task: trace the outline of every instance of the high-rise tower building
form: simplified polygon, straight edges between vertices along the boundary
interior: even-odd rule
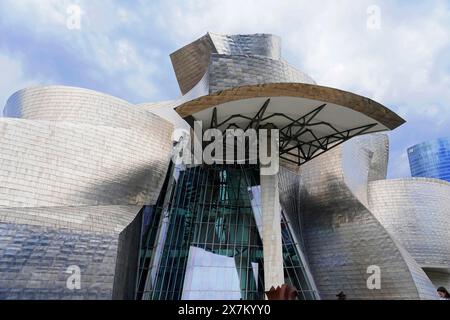
[[[408,151],[408,156],[410,165],[411,175],[414,177],[424,177],[444,180],[450,182],[450,138],[442,138],[421,143],[409,148]]]

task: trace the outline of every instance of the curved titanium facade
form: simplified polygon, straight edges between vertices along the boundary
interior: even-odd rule
[[[281,58],[281,39],[269,34],[243,35],[221,35],[209,33],[172,54],[171,60],[183,96],[176,100],[136,105],[92,90],[59,86],[28,88],[15,93],[8,101],[4,111],[7,117],[0,120],[0,299],[263,299],[268,288],[286,283],[296,288],[299,299],[333,299],[343,290],[349,299],[402,299],[435,298],[435,293],[430,278],[441,279],[442,269],[428,269],[426,274],[412,247],[405,244],[373,213],[385,212],[382,203],[370,195],[368,186],[387,176],[388,138],[378,135],[352,140],[338,148],[333,148],[357,135],[397,128],[404,120],[377,102],[345,91],[319,86],[307,75],[291,66]],[[269,126],[278,128],[281,133],[279,153],[295,160],[275,174],[264,175],[259,164],[176,165],[170,162],[174,142],[179,140],[173,133],[175,128],[190,132],[193,119],[202,121],[203,129],[233,127],[259,129]],[[381,290],[368,290],[366,269],[370,264],[381,267],[383,281]],[[68,282],[70,266],[80,267],[81,288],[72,290]],[[426,254],[437,260],[440,248]],[[440,243],[441,237],[429,243]]]
[[[266,57],[272,59],[281,59],[281,39],[277,36],[270,34],[247,34],[225,35],[212,33],[208,33],[213,42],[218,54],[235,55],[253,55]]]
[[[172,63],[182,92],[184,96],[180,101],[187,101],[216,92],[241,86],[268,83],[304,83],[315,84],[314,80],[304,73],[291,66],[281,58],[281,42],[279,38],[272,35],[259,34],[253,35],[234,35],[228,36],[209,33],[203,37],[171,54]]]
[[[143,204],[155,204],[167,171],[172,145],[172,124],[159,117],[117,98],[85,89],[56,86],[25,89],[14,94],[8,101],[4,115],[17,118],[0,118],[0,299],[105,299],[134,297],[134,281],[138,252],[134,249],[138,243],[141,220],[140,210]],[[80,269],[81,289],[71,290],[67,284],[72,265]]]
[[[386,147],[370,148],[371,145],[385,144],[387,140],[385,136],[374,136],[371,143],[367,143],[367,138],[354,139],[314,160],[305,164],[300,168],[301,176],[301,208],[300,212],[307,257],[309,265],[321,297],[325,299],[334,299],[337,293],[344,291],[348,299],[410,299],[437,298],[430,280],[414,259],[378,220],[372,209],[368,205],[368,186],[372,177],[381,178],[381,175],[370,174],[371,168],[385,168],[379,161],[385,156],[374,156],[374,151],[387,149]],[[369,290],[366,283],[368,277],[367,268],[372,265],[377,265],[381,271],[382,285],[380,290]]]
[[[62,87],[44,87],[21,90],[9,100],[5,111],[7,115],[14,110],[22,119],[0,118],[0,133],[3,139],[0,145],[2,164],[0,174],[4,179],[0,189],[0,205],[12,207],[35,206],[92,205],[122,204],[142,205],[155,203],[167,170],[172,145],[171,141],[172,127],[170,123],[155,115],[113,97],[78,88]]]
[[[314,80],[302,72],[296,69],[283,60],[275,60],[264,57],[256,56],[226,55],[212,54],[208,72],[209,85],[210,93],[224,90],[244,85],[248,85],[264,83],[280,83],[284,82],[303,83],[315,84]]]
[[[415,260],[426,272],[430,272],[432,282],[434,278],[432,274],[441,274],[440,279],[433,282],[437,288],[450,282],[450,237],[448,231],[450,227],[450,184],[440,180],[421,178],[385,180],[371,182],[369,186],[370,206],[374,215],[386,229],[390,233],[399,241]],[[442,282],[445,277],[446,281]]]
[[[280,38],[273,35],[267,34],[239,35],[223,35],[208,33],[206,35],[176,51],[170,55],[172,63],[182,94],[185,95],[196,86],[207,72],[212,54],[245,56],[246,55],[254,55],[264,57],[275,60],[280,60],[281,56],[281,42]],[[255,66],[252,68],[259,68]]]
[[[442,180],[423,178],[417,178],[386,180],[386,173],[388,154],[388,141],[385,135],[367,135],[352,140],[301,167],[301,194],[299,219],[301,223],[301,229],[299,233],[303,235],[305,250],[311,271],[322,298],[333,298],[333,293],[344,291],[350,299],[371,298],[386,299],[436,299],[435,287],[448,286],[450,282],[450,239],[448,233],[450,221],[450,184]],[[368,290],[363,283],[365,268],[371,264],[380,266],[382,281],[381,290]]]
[[[313,265],[318,257],[324,260],[319,250],[336,249],[324,241],[319,249],[308,242],[311,231],[304,227],[311,223],[308,214],[303,214],[301,197],[303,193],[298,176],[283,168],[274,176],[260,176],[258,167],[212,165],[189,168],[179,171],[178,167],[167,177],[165,190],[156,207],[149,209],[155,219],[147,224],[141,255],[137,299],[214,299],[225,298],[262,299],[264,291],[277,284],[288,283],[297,288],[301,299],[331,298],[331,294],[315,283],[315,273],[323,274],[322,266]],[[358,127],[357,135],[365,131],[360,129],[370,122],[377,122],[368,129],[384,130],[397,127],[403,120],[379,104],[366,98],[335,89],[316,86],[313,80],[281,59],[279,38],[268,35],[252,35],[224,36],[208,34],[172,54],[171,58],[183,96],[175,102],[177,112],[186,119],[202,121],[205,129],[221,123],[233,127],[245,127],[254,114],[265,112],[273,125],[289,127],[289,120],[271,118],[279,114],[290,119],[309,114],[296,121],[316,138],[315,134],[327,136],[328,128],[317,128],[332,122],[338,129]],[[382,178],[387,169],[387,147],[380,147],[379,139],[386,141],[385,137],[366,138],[365,142],[371,148],[348,147],[344,157],[357,165],[357,174],[353,175],[350,166],[341,169],[345,171],[343,185],[348,186],[347,201],[343,205],[359,206],[362,218],[359,222],[367,222],[368,227],[359,231],[361,239],[369,228],[378,242],[357,251],[360,256],[386,253],[379,248],[380,243],[390,246],[388,254],[394,255],[386,264],[391,270],[389,276],[392,284],[400,264],[404,272],[404,282],[395,293],[387,290],[377,294],[358,292],[359,298],[370,297],[399,298],[401,290],[415,290],[407,297],[429,297],[419,284],[421,277],[427,282],[426,276],[408,255],[398,247],[372,215],[366,209],[368,179]],[[345,135],[347,141],[352,135],[351,130],[344,134],[332,131],[333,143]],[[366,278],[362,275],[353,279],[352,286],[366,286]],[[309,144],[309,148],[328,150],[319,139],[319,147]],[[240,118],[241,122],[227,123],[227,118]],[[326,105],[326,112],[312,120]],[[148,105],[149,110],[157,110],[158,106]],[[249,123],[263,121],[267,118],[262,117]],[[350,247],[342,247],[355,256]],[[361,224],[355,223],[352,227],[356,230]],[[419,274],[414,278],[410,275],[415,272]],[[313,123],[314,128],[308,128],[309,123]],[[360,161],[352,159],[357,154]]]
[[[413,177],[420,177],[440,179],[450,182],[450,138],[441,138],[416,145],[408,149],[408,156],[410,165],[411,175]]]

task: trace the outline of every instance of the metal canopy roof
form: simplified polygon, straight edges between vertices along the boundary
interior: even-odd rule
[[[370,99],[340,90],[315,85],[295,83],[278,83],[237,87],[208,95],[186,102],[177,107],[176,111],[183,117],[191,117],[202,122],[204,130],[213,127],[223,131],[229,128],[254,129],[270,127],[279,129],[280,143],[280,158],[298,165],[310,160],[355,136],[363,134],[389,130],[393,129],[404,123],[403,119],[382,105]]]

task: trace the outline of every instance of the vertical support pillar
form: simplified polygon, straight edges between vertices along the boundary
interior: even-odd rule
[[[280,218],[280,209],[278,179],[278,174],[272,175],[260,175],[261,193],[261,202],[263,226],[263,243],[264,265],[264,276],[265,290],[268,291],[272,286],[276,287],[284,284],[283,262],[282,249],[282,242]]]

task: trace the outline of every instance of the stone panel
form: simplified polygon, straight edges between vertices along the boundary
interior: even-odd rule
[[[280,286],[284,283],[283,266],[282,241],[280,223],[280,207],[278,185],[278,175],[260,175],[261,191],[261,206],[263,226],[263,233],[264,269],[264,280],[265,290],[268,291],[272,286],[275,287]]]

